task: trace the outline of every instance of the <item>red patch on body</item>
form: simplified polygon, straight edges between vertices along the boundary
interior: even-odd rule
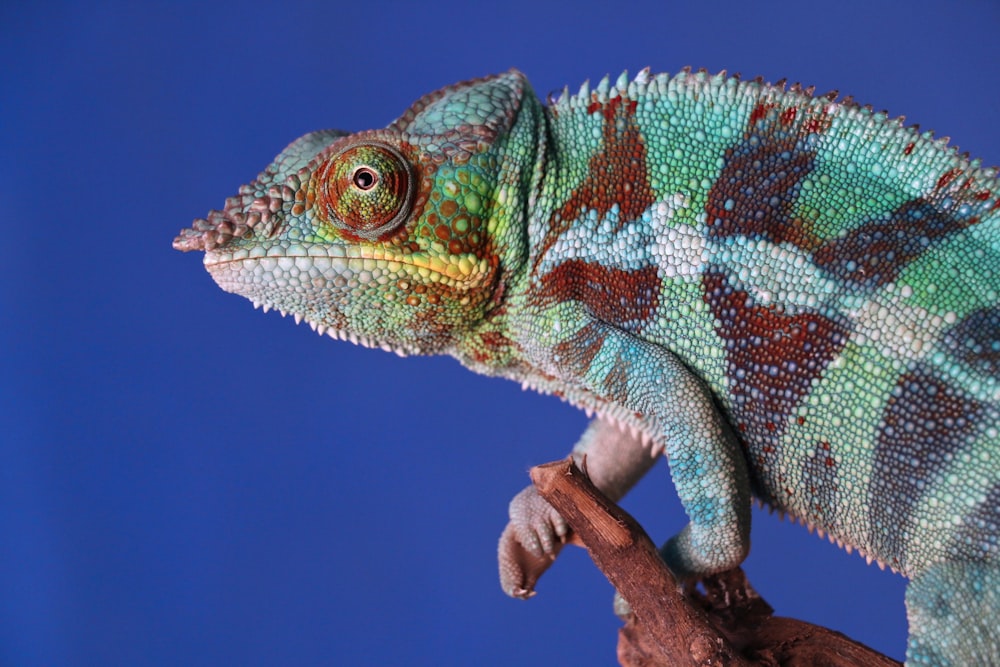
[[[578,377],[582,377],[589,371],[592,361],[600,351],[604,341],[604,336],[600,333],[597,323],[591,323],[575,332],[565,340],[554,346],[553,352],[558,358],[561,365],[572,370]]]
[[[777,243],[787,242],[809,251],[819,242],[793,213],[801,182],[813,171],[815,153],[805,141],[809,135],[823,132],[829,128],[832,118],[822,109],[791,107],[777,113],[775,103],[759,103],[751,112],[743,140],[726,150],[723,169],[709,192],[706,208],[709,236],[724,237],[740,235],[765,238]]]
[[[959,452],[966,451],[988,425],[996,423],[998,416],[995,409],[978,401],[937,373],[937,369],[919,366],[900,377],[883,410],[875,450],[869,490],[869,520],[871,526],[895,526],[892,531],[874,531],[873,536],[875,553],[890,555],[904,552],[909,531],[919,516],[917,510],[926,491],[925,485],[939,479]]]
[[[978,222],[978,216],[963,220],[937,209],[929,200],[917,199],[903,203],[885,219],[878,218],[866,222],[842,236],[827,241],[815,250],[814,263],[841,280],[860,286],[871,287],[884,285],[896,279],[902,268],[932,247],[927,241],[944,237]]]
[[[646,146],[635,119],[637,103],[620,96],[596,107],[593,103],[587,108],[590,113],[600,110],[605,120],[603,128],[603,145],[590,159],[586,176],[564,203],[553,215],[538,255],[539,261],[557,240],[576,220],[582,211],[595,210],[600,218],[605,216],[616,203],[619,208],[619,229],[629,222],[638,219],[644,211],[654,203],[656,198],[648,179]]]
[[[517,345],[509,338],[500,332],[492,331],[488,331],[480,335],[481,347],[473,352],[473,356],[476,361],[483,363],[508,355],[511,349]]]
[[[800,247],[809,247],[816,244],[791,214],[800,182],[812,171],[814,154],[796,150],[796,137],[786,137],[776,140],[765,141],[746,152],[738,153],[733,149],[727,150],[725,166],[709,193],[706,205],[710,235],[724,237],[737,235],[760,236],[776,242],[790,242]]]
[[[818,115],[811,116],[805,120],[802,127],[804,133],[821,133],[828,129],[832,121],[831,117],[826,113],[822,113]]]
[[[632,370],[630,360],[623,357],[619,354],[618,358],[606,375],[602,382],[607,398],[619,405],[623,405],[628,402],[629,397],[628,382],[629,375]]]
[[[542,277],[535,297],[542,301],[562,301],[575,300],[584,304],[595,319],[615,325],[634,325],[645,322],[652,317],[659,303],[659,292],[660,284],[656,267],[652,266],[632,271],[603,266],[573,258],[560,264]]]
[[[946,187],[962,172],[961,168],[956,167],[943,174],[937,182],[936,187],[938,189],[942,189]]]
[[[751,112],[748,122],[751,126],[766,118],[770,110],[775,108],[776,104],[774,103],[758,103]]]
[[[716,319],[716,332],[726,342],[728,369],[734,416],[743,426],[748,442],[756,441],[762,452],[772,451],[767,443],[774,443],[789,423],[799,402],[810,390],[812,380],[820,375],[845,345],[850,332],[846,324],[814,312],[786,315],[775,307],[754,304],[749,294],[731,283],[723,273],[712,270],[703,276],[704,300],[710,307]]]

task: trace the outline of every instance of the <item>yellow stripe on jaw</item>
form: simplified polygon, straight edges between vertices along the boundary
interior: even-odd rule
[[[379,268],[392,272],[397,272],[408,267],[416,268],[422,277],[432,279],[437,276],[440,282],[454,286],[458,283],[468,283],[471,278],[475,278],[469,286],[475,287],[482,283],[490,271],[489,261],[472,253],[442,256],[428,253],[416,253],[405,255],[392,255],[383,249],[355,247],[355,253],[340,255],[320,254],[312,251],[288,253],[286,248],[274,247],[268,253],[261,248],[256,252],[240,250],[222,260],[210,261],[213,257],[210,253],[205,255],[206,266],[251,260],[293,261],[298,260],[325,260],[338,263],[357,271],[371,271]]]
[[[416,253],[404,255],[394,255],[387,252],[385,248],[355,247],[356,256],[343,258],[349,265],[360,264],[357,269],[371,270],[378,267],[394,273],[409,268],[414,269],[422,279],[436,282],[452,287],[476,288],[487,280],[490,274],[490,262],[486,259],[482,259],[471,253],[442,256],[426,253]]]
[[[427,270],[456,281],[466,281],[472,276],[484,276],[489,273],[489,262],[485,259],[480,258],[474,253],[466,253],[455,255],[445,253],[444,256],[422,252],[404,255],[389,254],[388,249],[361,245],[354,247],[354,252],[350,252],[351,247],[343,244],[334,230],[328,231],[321,227],[315,231],[315,237],[306,240],[321,246],[338,244],[347,251],[345,259],[355,258],[370,259],[386,263],[386,268],[397,270],[398,264],[409,265]]]
[[[410,264],[418,268],[423,268],[442,275],[453,280],[464,281],[474,275],[482,276],[488,273],[489,264],[485,259],[481,259],[470,253],[459,255],[450,255],[445,258],[437,255],[430,255],[422,253],[415,253],[404,259],[396,260],[406,264]]]

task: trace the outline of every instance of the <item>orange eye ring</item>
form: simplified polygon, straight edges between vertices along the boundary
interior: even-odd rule
[[[415,182],[410,165],[400,152],[392,146],[375,142],[362,142],[348,146],[330,158],[317,172],[320,210],[325,212],[331,224],[360,237],[373,240],[396,228],[406,220],[412,207],[415,191]]]

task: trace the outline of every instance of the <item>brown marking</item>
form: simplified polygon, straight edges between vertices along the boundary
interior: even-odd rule
[[[603,345],[604,339],[596,323],[591,323],[573,333],[570,337],[554,346],[553,352],[558,358],[559,364],[563,367],[568,369],[578,377],[582,377],[589,371],[591,364]]]
[[[984,560],[993,559],[1000,555],[1000,540],[997,536],[1000,531],[1000,482],[994,482],[985,496],[985,500],[971,510],[963,508],[963,520],[952,536],[949,550],[952,556],[961,560]],[[984,536],[993,536],[984,540]]]
[[[453,199],[445,199],[439,206],[440,213],[449,218],[455,215],[459,209],[457,202]]]
[[[605,216],[616,203],[619,207],[619,228],[636,219],[657,200],[648,179],[645,143],[635,119],[636,102],[619,96],[598,107],[588,106],[589,113],[600,110],[605,119],[603,127],[603,145],[590,159],[586,176],[561,207],[553,214],[536,260],[536,265],[556,241],[573,223],[582,211],[595,210],[600,218]]]
[[[962,168],[956,167],[944,173],[937,182],[936,187],[938,189],[942,189],[946,187],[962,172]]]
[[[908,535],[915,519],[914,512],[927,488],[933,488],[940,475],[958,451],[973,441],[982,424],[995,423],[996,413],[937,375],[933,369],[918,367],[899,378],[883,413],[875,453],[871,482],[871,499],[869,514],[875,551],[883,556],[900,556],[907,553]]]
[[[627,403],[629,398],[628,381],[631,369],[631,363],[629,359],[623,358],[619,350],[615,363],[606,375],[602,382],[608,399],[619,405],[623,405]]]
[[[814,255],[815,263],[841,280],[855,285],[873,288],[887,284],[897,277],[904,266],[932,247],[934,240],[956,232],[975,223],[979,218],[958,219],[940,210],[925,199],[916,199],[904,203],[886,218],[869,221],[840,237],[829,240],[816,249]]]
[[[482,333],[479,337],[481,345],[472,350],[472,355],[474,360],[480,363],[487,363],[507,356],[512,348],[517,346],[512,340],[503,334],[497,331],[487,331]]]
[[[1000,306],[988,306],[969,313],[950,327],[942,336],[942,342],[953,355],[977,371],[989,377],[1000,377]]]
[[[749,117],[748,123],[751,127],[767,117],[769,112],[776,107],[776,104],[772,102],[768,103],[759,102],[753,109]]]
[[[656,267],[650,266],[632,271],[603,266],[578,259],[571,259],[560,264],[542,277],[536,296],[541,301],[560,301],[574,300],[583,303],[596,319],[616,325],[634,325],[644,323],[654,315],[659,303],[659,292],[660,284]]]
[[[804,134],[817,133],[825,132],[829,128],[832,123],[832,118],[826,111],[809,116],[804,122],[802,128]]]
[[[812,380],[819,377],[844,346],[849,336],[847,324],[814,312],[786,315],[776,307],[755,305],[748,293],[733,285],[723,273],[713,270],[703,276],[704,298],[716,317],[716,332],[726,342],[728,369],[734,416],[741,423],[749,441],[756,441],[764,452],[772,451],[766,443],[775,443],[790,421],[799,402],[810,390]]]
[[[722,237],[740,235],[762,237],[778,243],[787,242],[807,250],[818,246],[819,240],[792,214],[801,182],[813,170],[815,153],[805,147],[804,140],[808,135],[825,131],[830,126],[831,116],[823,110],[801,110],[793,106],[774,117],[775,104],[757,104],[751,114],[743,141],[727,149],[721,173],[709,192],[706,206],[709,236]]]
[[[915,146],[915,142],[911,142],[906,145],[906,146],[903,151],[905,155],[910,156]]]
[[[749,152],[737,156],[732,148],[727,151],[725,166],[709,193],[706,205],[710,235],[718,237],[741,235],[765,237],[777,243],[790,242],[801,247],[808,247],[816,244],[811,236],[791,214],[799,184],[813,169],[813,154],[795,150],[796,141],[793,136],[776,141],[763,142]],[[725,204],[731,200],[733,204],[728,211]]]

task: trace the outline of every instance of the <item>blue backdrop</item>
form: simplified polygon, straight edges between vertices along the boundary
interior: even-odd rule
[[[198,257],[171,251],[172,235],[250,180],[288,142],[310,129],[383,127],[421,94],[451,82],[516,66],[527,72],[539,94],[645,66],[672,72],[687,64],[837,89],[938,131],[991,164],[1000,162],[999,11],[995,3],[843,0],[839,3],[765,2],[370,3],[352,2],[267,3],[246,0],[203,7],[201,3],[6,3],[0,10],[0,227],[4,244],[0,277],[0,665],[493,665],[614,664],[617,621],[611,611],[612,589],[579,549],[566,551],[529,603],[509,600],[498,590],[494,554],[509,498],[526,483],[528,466],[563,456],[585,425],[583,416],[554,399],[525,393],[513,384],[474,376],[449,359],[406,359],[325,339],[216,288]],[[904,581],[766,514],[757,514],[747,571],[779,613],[834,627],[900,659],[905,648]],[[624,503],[660,542],[685,522],[662,463]]]

